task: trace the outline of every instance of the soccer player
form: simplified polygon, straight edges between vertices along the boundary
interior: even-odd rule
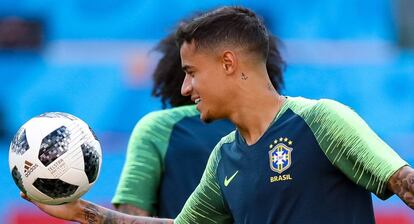
[[[268,35],[265,27],[252,11],[238,7],[224,7],[198,17],[178,30],[177,35],[183,68],[186,73],[181,92],[196,102],[202,120],[208,122],[225,117],[237,126],[237,130],[224,137],[216,146],[211,155],[201,181],[186,203],[178,216],[173,220],[130,216],[112,211],[82,200],[56,207],[34,203],[50,215],[85,223],[278,223],[374,223],[373,211],[370,191],[384,200],[395,193],[410,207],[414,209],[414,170],[377,136],[359,116],[346,106],[331,100],[313,100],[297,97],[280,96],[270,83],[265,66],[268,48]]]
[[[131,135],[127,152],[126,160],[115,196],[112,201],[117,210],[127,214],[173,218],[178,215],[187,199],[197,186],[200,180],[210,154],[214,147],[221,138],[235,129],[234,125],[226,119],[207,124],[199,120],[199,113],[190,97],[181,95],[180,90],[185,74],[181,67],[180,52],[175,40],[175,33],[172,33],[160,42],[155,49],[160,52],[162,56],[153,74],[154,83],[152,92],[154,96],[160,97],[164,108],[168,106],[174,108],[152,112],[145,116],[138,122]],[[277,47],[277,40],[272,35],[269,46],[269,54],[266,66],[271,82],[276,90],[280,91],[283,85],[283,74],[284,65]]]
[[[171,35],[159,43],[156,49],[162,52],[163,56],[159,62],[153,75],[154,82],[153,95],[160,96],[164,107],[170,106],[175,108],[162,110],[150,113],[143,117],[136,125],[130,137],[124,167],[112,202],[117,210],[127,214],[173,218],[177,216],[187,199],[196,187],[200,179],[211,151],[220,139],[234,129],[234,125],[227,120],[222,120],[209,124],[203,123],[199,118],[199,113],[196,109],[190,97],[185,97],[180,94],[180,87],[185,75],[181,68],[179,50],[175,42],[175,35]]]

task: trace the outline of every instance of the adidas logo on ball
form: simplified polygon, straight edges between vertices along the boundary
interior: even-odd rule
[[[25,161],[24,172],[26,177],[28,177],[38,166],[37,164],[33,164],[26,160]]]

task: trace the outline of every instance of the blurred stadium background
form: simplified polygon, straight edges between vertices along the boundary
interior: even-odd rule
[[[251,1],[221,1],[217,0],[199,1],[126,0],[122,1],[106,0],[97,1],[87,0],[57,1],[43,0],[0,0],[0,154],[1,158],[0,193],[0,223],[20,224],[25,223],[65,223],[42,215],[36,208],[21,199],[9,173],[8,162],[8,149],[12,136],[24,122],[34,116],[47,111],[61,111],[71,113],[85,120],[96,132],[102,143],[104,156],[100,179],[85,198],[109,207],[123,163],[128,136],[136,121],[146,113],[161,108],[161,104],[150,96],[151,82],[150,74],[158,58],[157,53],[149,53],[155,43],[169,32],[180,19],[193,13],[222,5],[239,5],[250,7],[263,16],[270,30],[285,42],[282,51],[288,65],[285,75],[286,82],[285,95],[315,98],[333,98],[350,106],[362,116],[372,128],[404,158],[414,165],[414,15],[414,0],[358,0],[270,1],[259,0]],[[414,223],[414,213],[395,197],[383,202],[374,197],[377,223]]]

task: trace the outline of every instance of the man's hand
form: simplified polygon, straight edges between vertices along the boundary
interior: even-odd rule
[[[408,166],[405,166],[400,169],[389,179],[388,184],[388,189],[399,196],[410,208],[414,209],[414,169]]]
[[[49,205],[30,200],[26,195],[21,192],[20,191],[20,196],[26,200],[32,203],[38,207],[39,209],[48,214],[54,217],[71,221],[75,221],[76,214],[76,210],[79,210],[80,206],[80,202],[81,201],[77,200],[73,202],[61,205]]]
[[[82,218],[88,222],[86,223],[97,223],[97,218],[98,214],[93,213],[97,211],[91,206],[87,206],[88,203],[80,199],[72,202],[60,205],[49,205],[30,200],[27,196],[20,192],[21,197],[37,206],[39,209],[53,217],[70,221],[74,221],[81,222]],[[83,213],[83,218],[82,216]]]
[[[28,197],[22,193],[20,193],[23,198],[36,205],[40,209],[46,213],[54,217],[71,221],[88,224],[94,224],[109,223],[114,224],[118,223],[127,224],[173,224],[173,220],[169,219],[152,218],[148,217],[133,216],[114,211],[94,204],[83,200],[79,199],[73,202],[61,205],[47,205],[32,201]]]

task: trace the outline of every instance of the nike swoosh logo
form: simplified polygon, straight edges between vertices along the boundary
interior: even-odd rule
[[[225,177],[224,181],[224,185],[226,188],[238,173],[238,169],[228,180],[226,175],[226,177]]]

